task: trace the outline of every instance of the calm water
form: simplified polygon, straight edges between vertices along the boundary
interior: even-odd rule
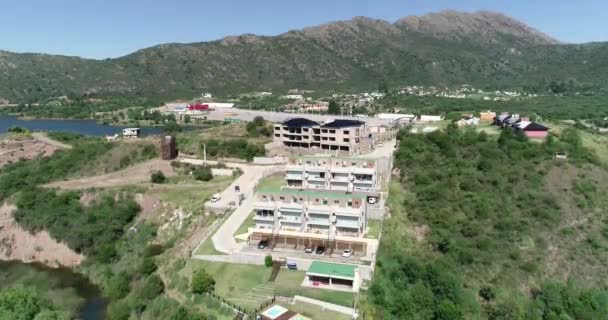
[[[27,264],[15,261],[0,261],[0,271],[14,269],[32,268],[37,271],[46,273],[51,277],[57,280],[62,288],[74,288],[77,294],[82,297],[85,301],[80,307],[78,319],[85,320],[101,320],[105,318],[105,313],[107,305],[107,301],[102,297],[100,291],[96,286],[89,282],[87,278],[82,275],[75,273],[70,269],[66,268],[50,268],[40,264]]]
[[[17,126],[19,127],[26,128],[32,131],[54,131],[67,132],[93,136],[102,136],[122,133],[122,129],[127,128],[126,126],[108,126],[99,124],[93,120],[21,120],[13,116],[0,116],[0,134],[6,133],[9,128]],[[141,130],[142,135],[148,135],[161,134],[163,130],[161,127],[142,127]]]

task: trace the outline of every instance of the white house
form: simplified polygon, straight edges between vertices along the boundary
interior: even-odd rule
[[[234,103],[221,103],[211,102],[209,103],[205,103],[203,104],[208,104],[209,108],[212,109],[230,108],[232,108],[234,107]]]
[[[419,117],[419,121],[424,122],[434,122],[441,121],[444,119],[443,116],[431,115],[422,115]]]
[[[124,138],[138,138],[140,135],[141,128],[125,128],[122,133]]]
[[[477,126],[479,123],[480,119],[476,117],[466,117],[457,121],[456,124],[458,127],[471,126]]]
[[[303,98],[304,97],[300,94],[292,94],[288,95],[282,96],[283,99],[289,99],[298,100],[302,100]]]
[[[412,114],[388,113],[380,113],[376,115],[376,118],[381,119],[391,120],[404,119],[412,119],[416,116]]]

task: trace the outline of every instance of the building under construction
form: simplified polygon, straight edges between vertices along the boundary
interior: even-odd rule
[[[175,136],[171,136],[167,135],[168,136],[162,136],[161,139],[161,156],[162,160],[172,160],[176,158],[177,156],[176,140]]]

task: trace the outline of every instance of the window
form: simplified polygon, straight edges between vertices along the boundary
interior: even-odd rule
[[[347,135],[349,134],[349,131],[348,130],[344,130],[343,133]]]
[[[276,137],[280,137],[282,135],[278,134],[273,135]]]
[[[302,129],[303,132],[307,132],[310,130],[307,128]]]
[[[347,205],[348,207],[352,207],[353,205],[353,204],[352,200],[348,200]]]
[[[357,166],[357,164],[358,163],[355,162],[351,163],[351,166]]]
[[[334,204],[339,205],[339,200],[334,200]]]
[[[286,199],[282,196],[280,196],[280,200],[284,200]]]
[[[303,198],[301,197],[298,199],[302,202],[303,202]]]
[[[326,133],[329,131],[326,129],[321,130],[322,133]]]
[[[343,140],[344,142],[348,142],[351,140],[348,138],[344,138]]]
[[[268,197],[265,195],[263,195],[262,198],[263,200],[267,200]]]
[[[328,204],[328,200],[329,199],[325,198],[323,200],[323,205],[327,205]]]
[[[319,201],[319,199],[317,198],[315,198],[315,202],[318,203]]]
[[[330,136],[329,141],[335,141],[336,140],[335,137],[331,137]]]
[[[329,133],[335,134],[335,130],[329,130]]]

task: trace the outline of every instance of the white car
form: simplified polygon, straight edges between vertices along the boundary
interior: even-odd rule
[[[218,202],[221,198],[220,194],[215,194],[211,197],[210,201],[213,203]]]
[[[342,256],[342,257],[347,258],[351,257],[353,254],[353,250],[351,249],[347,249],[343,251]]]

